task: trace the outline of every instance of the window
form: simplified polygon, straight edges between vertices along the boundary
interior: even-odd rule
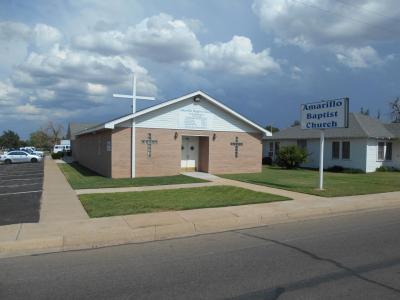
[[[307,148],[307,140],[297,140],[297,146],[302,149],[306,150]]]
[[[269,157],[273,158],[274,150],[274,143],[272,142],[269,143],[269,148],[268,157]]]
[[[378,142],[378,160],[383,161],[385,156],[384,157],[385,143],[383,142]]]
[[[335,141],[333,142],[332,143],[332,159],[339,159],[340,157],[340,142]]]
[[[378,161],[382,161],[386,160],[388,161],[392,160],[392,142],[378,142]]]
[[[350,159],[350,142],[348,141],[344,141],[346,142],[342,142],[342,159]]]
[[[389,160],[388,161],[392,160],[392,144],[391,142],[387,142],[386,145],[385,160]]]
[[[280,147],[280,143],[279,142],[275,142],[275,155],[277,155],[279,151]]]

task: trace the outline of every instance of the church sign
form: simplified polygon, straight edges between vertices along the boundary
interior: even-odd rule
[[[196,130],[203,129],[210,129],[212,126],[212,115],[210,112],[199,106],[190,106],[188,107],[184,107],[179,110],[179,128],[186,129],[192,129]]]
[[[301,105],[301,128],[307,130],[313,129],[320,131],[320,157],[319,170],[320,176],[319,189],[323,191],[324,175],[324,168],[325,130],[340,128],[348,128],[349,116],[349,97],[329,100],[304,104]]]
[[[348,128],[349,102],[349,98],[340,98],[342,99],[337,99],[318,102],[303,104],[301,106],[301,129],[321,129],[344,128]]]

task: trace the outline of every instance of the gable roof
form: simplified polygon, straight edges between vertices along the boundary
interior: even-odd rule
[[[196,96],[200,96],[206,100],[239,119],[245,123],[256,129],[260,131],[267,136],[273,135],[267,130],[238,113],[228,107],[205,93],[201,91],[197,91],[171,100],[169,100],[161,103],[147,108],[139,111],[134,114],[129,114],[109,121],[95,126],[84,130],[80,131],[77,135],[85,134],[96,131],[104,129],[114,129],[116,125],[127,121],[133,118],[137,118],[138,117],[157,110],[174,104],[188,99]]]
[[[74,140],[76,135],[80,132],[96,126],[98,125],[94,123],[69,123],[68,128],[67,135],[67,139],[72,140]]]
[[[384,124],[385,128],[393,134],[396,138],[400,138],[400,123],[390,123],[388,124]]]
[[[374,138],[391,139],[396,138],[396,135],[391,132],[382,122],[377,119],[358,113],[349,113],[349,128],[337,128],[326,130],[325,135],[326,138]],[[320,136],[320,130],[303,130],[300,125],[298,126],[294,126],[275,133],[272,137],[267,137],[264,139],[318,139]]]

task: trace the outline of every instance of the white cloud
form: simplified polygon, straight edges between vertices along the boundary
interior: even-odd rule
[[[106,55],[125,54],[137,55],[157,61],[162,62],[175,62],[184,61],[190,59],[197,54],[200,48],[200,44],[195,34],[183,20],[175,19],[168,15],[163,13],[145,19],[134,27],[129,27],[124,31],[113,30],[98,32],[92,32],[86,35],[80,36],[73,39],[73,45],[80,49],[88,50]]]
[[[376,51],[375,49],[370,46],[358,48],[338,48],[336,52],[336,56],[338,61],[343,64],[351,68],[366,68],[377,65],[382,65],[386,59],[382,59]]]
[[[33,28],[33,32],[36,46],[40,48],[51,46],[55,43],[59,42],[61,40],[62,36],[61,32],[58,29],[48,25],[44,24],[38,24]]]
[[[387,58],[381,58],[376,50],[369,45],[378,41],[390,41],[400,38],[400,26],[393,26],[393,20],[400,17],[400,10],[396,9],[398,2],[394,0],[381,1],[367,0],[360,0],[353,2],[346,2],[330,0],[306,0],[302,1],[292,0],[255,0],[252,7],[255,14],[259,17],[262,28],[268,33],[272,34],[276,43],[280,45],[295,45],[307,51],[315,49],[329,52],[334,54],[339,62],[350,68],[364,68],[382,65]]]
[[[201,58],[189,61],[186,65],[193,70],[216,70],[225,71],[233,74],[242,75],[259,75],[280,71],[280,64],[269,54],[270,50],[266,49],[258,53],[254,52],[253,46],[251,41],[249,38],[241,36],[234,36],[231,40],[225,43],[220,43],[208,44],[203,47]]]

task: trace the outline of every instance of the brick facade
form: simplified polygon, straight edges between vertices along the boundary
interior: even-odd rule
[[[180,174],[182,136],[199,136],[199,153],[198,170],[215,174],[260,172],[262,167],[262,138],[261,133],[227,132],[220,132],[188,130],[136,128],[136,177],[164,176]],[[117,128],[117,129],[79,136],[74,144],[74,154],[79,163],[104,176],[115,178],[129,178],[131,174],[131,128]],[[156,143],[151,146],[151,157],[148,157],[147,146],[141,141],[147,139],[149,132]],[[235,147],[230,144],[237,138],[243,145],[238,147],[238,157],[235,157]],[[107,151],[107,141],[111,141],[112,152]]]
[[[99,174],[107,177],[111,177],[111,152],[111,148],[107,149],[107,143],[109,144],[111,140],[111,131],[102,131],[95,134],[88,134],[80,136],[77,136],[72,145],[72,150],[74,159],[78,161],[82,165],[94,171]]]

